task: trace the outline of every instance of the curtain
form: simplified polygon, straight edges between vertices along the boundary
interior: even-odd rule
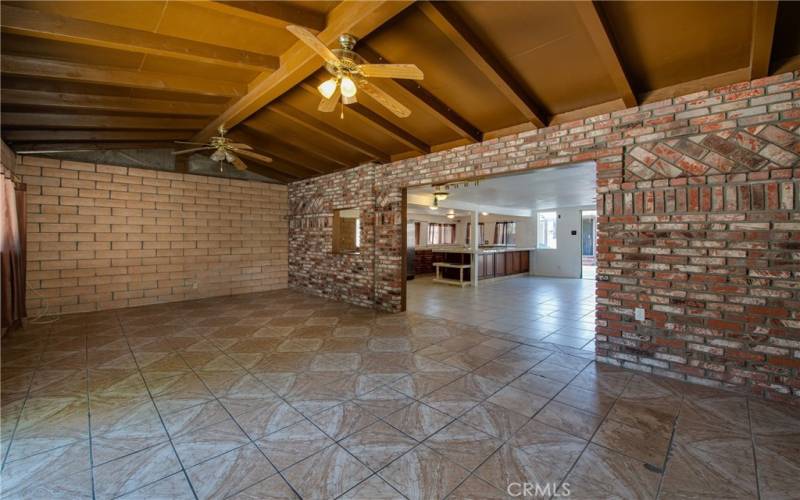
[[[478,231],[478,244],[481,245],[485,242],[484,234],[484,223],[480,221]],[[466,244],[469,245],[471,240],[470,241],[471,235],[471,222],[467,222],[466,239]]]
[[[515,222],[498,222],[495,224],[494,243],[500,245],[508,245],[515,244]]]
[[[4,176],[2,180],[2,188],[0,192],[0,258],[1,262],[0,277],[2,289],[2,331],[21,325],[21,320],[26,316],[25,302],[26,286],[26,215],[25,184],[16,184],[11,179]]]
[[[430,223],[428,227],[428,244],[434,245],[445,244],[454,244],[455,242],[456,224],[448,224]]]

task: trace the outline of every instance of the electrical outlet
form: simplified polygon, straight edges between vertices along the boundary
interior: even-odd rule
[[[195,283],[194,281],[192,287],[193,289],[197,289],[199,288],[199,284],[196,280]]]
[[[635,308],[635,320],[638,321],[644,321],[645,319],[645,310],[642,308]]]

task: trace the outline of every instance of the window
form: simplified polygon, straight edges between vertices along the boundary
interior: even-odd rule
[[[454,244],[455,242],[456,224],[450,224],[430,223],[428,226],[428,244],[433,245]]]
[[[480,245],[484,243],[485,239],[484,232],[484,223],[480,221],[479,226],[478,244]],[[468,246],[470,244],[471,232],[471,222],[467,222],[466,237],[465,241]]]
[[[553,211],[551,212],[542,212],[538,213],[537,224],[537,248],[542,249],[556,249],[557,247],[556,229],[557,225],[557,213]]]
[[[514,245],[516,242],[516,222],[496,222],[495,227],[494,244],[499,245]]]
[[[355,253],[359,251],[361,242],[361,231],[360,210],[356,208],[351,209],[339,209],[334,211],[333,226],[333,253]]]

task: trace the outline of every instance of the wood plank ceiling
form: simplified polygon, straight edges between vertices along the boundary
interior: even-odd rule
[[[276,161],[252,169],[284,183],[372,161],[387,162],[518,131],[550,125],[712,87],[800,68],[800,2],[415,2],[137,1],[133,2],[9,1],[2,3],[2,138],[16,150],[166,148],[175,140],[206,140],[221,123],[232,129],[231,136],[247,142]],[[423,82],[383,79],[376,84],[413,111],[409,118],[397,118],[366,95],[344,109],[344,116],[316,111],[320,97],[315,87],[325,78],[322,59],[286,31],[287,24],[298,24],[315,32],[330,47],[336,47],[339,33],[351,33],[360,39],[355,50],[369,62],[416,63],[425,74]]]

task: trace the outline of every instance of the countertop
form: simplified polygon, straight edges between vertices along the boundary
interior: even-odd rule
[[[445,253],[461,253],[468,254],[477,253],[478,255],[487,254],[502,253],[520,251],[532,251],[536,248],[524,247],[509,247],[487,248],[479,249],[476,253],[471,249],[466,247],[450,246],[427,246],[425,247],[416,247],[416,250],[430,250],[434,252]]]

